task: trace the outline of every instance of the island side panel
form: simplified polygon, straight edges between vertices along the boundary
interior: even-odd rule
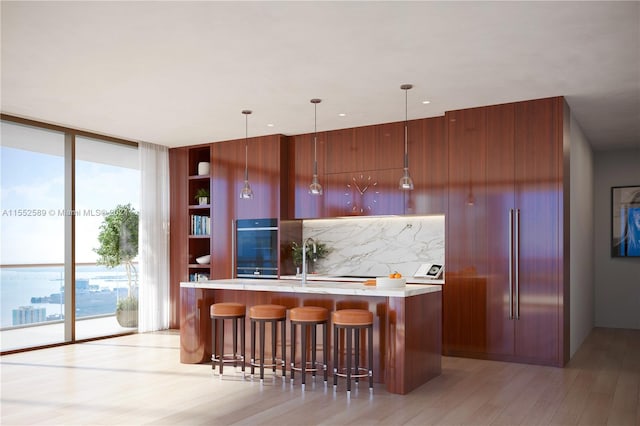
[[[199,363],[211,361],[211,337],[210,306],[213,302],[213,293],[208,290],[192,288],[180,288],[180,362],[185,363]]]
[[[389,343],[386,357],[388,361],[388,370],[385,380],[387,390],[391,393],[406,394],[435,377],[441,374],[441,363],[442,301],[441,292],[435,292],[404,298],[389,297],[388,308],[387,340]]]

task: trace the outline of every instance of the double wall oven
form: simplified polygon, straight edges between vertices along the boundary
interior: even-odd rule
[[[265,219],[240,219],[236,221],[236,276],[243,278],[278,278],[278,253],[279,249],[278,240],[278,221],[274,218],[269,218]]]

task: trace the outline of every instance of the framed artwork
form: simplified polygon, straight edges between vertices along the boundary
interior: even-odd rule
[[[640,186],[624,186],[622,187],[612,187],[611,192],[612,225],[611,230],[611,248],[613,257],[640,257]]]

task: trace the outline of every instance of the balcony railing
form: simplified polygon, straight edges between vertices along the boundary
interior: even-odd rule
[[[1,302],[2,322],[0,326],[0,343],[2,352],[33,347],[43,346],[65,342],[64,269],[63,264],[40,264],[34,265],[20,264],[18,265],[0,265],[1,281]],[[120,326],[116,318],[116,302],[128,294],[128,281],[124,269],[117,268],[111,269],[95,264],[76,264],[75,285],[76,300],[75,313],[75,340],[81,340],[132,332],[136,329]]]

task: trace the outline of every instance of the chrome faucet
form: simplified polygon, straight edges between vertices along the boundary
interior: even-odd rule
[[[310,237],[303,241],[302,252],[302,285],[306,284],[307,272],[306,252],[308,244],[312,243],[312,249],[313,253],[317,253],[317,244],[313,238]]]

